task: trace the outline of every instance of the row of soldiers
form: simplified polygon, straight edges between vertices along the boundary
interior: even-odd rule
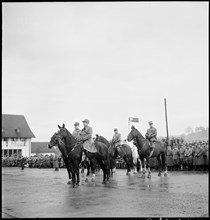
[[[20,167],[27,166],[31,168],[56,168],[57,171],[59,160],[60,160],[57,155],[45,155],[40,154],[35,156],[25,157],[18,155],[13,155],[5,157],[2,157],[2,167]]]
[[[184,170],[182,171],[191,170],[204,171],[208,170],[209,160],[209,142],[207,141],[197,141],[199,142],[185,143],[178,143],[180,144],[173,143],[172,146],[168,146],[166,159],[167,165],[169,171],[177,171]],[[156,158],[150,158],[150,166],[155,169],[158,165]]]

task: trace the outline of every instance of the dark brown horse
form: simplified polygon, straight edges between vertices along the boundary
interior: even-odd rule
[[[96,142],[101,142],[105,144],[106,144],[109,149],[110,166],[111,174],[112,176],[113,174],[113,170],[116,166],[116,158],[119,156],[124,159],[125,162],[127,167],[127,175],[130,174],[131,170],[132,165],[133,167],[132,151],[129,145],[125,144],[122,144],[118,149],[111,143],[105,138],[102,136],[96,135],[95,143]]]
[[[148,170],[148,178],[152,177],[151,176],[151,173],[149,165],[150,146],[150,144],[148,140],[144,138],[140,132],[133,126],[132,125],[130,133],[128,135],[127,140],[130,141],[134,140],[138,149],[139,156],[143,164],[143,159],[146,158],[146,163]],[[166,156],[167,148],[167,144],[162,142],[163,141],[156,141],[154,151],[151,157],[156,157],[158,161],[159,165],[159,171],[158,175],[161,176],[161,170],[164,169],[165,173],[164,175],[166,176],[167,174]],[[145,177],[145,169],[143,172],[143,177]]]
[[[109,179],[110,174],[109,169],[109,160],[108,149],[106,145],[102,143],[99,142],[94,144],[97,150],[97,152],[93,153],[86,151],[88,150],[83,149],[82,144],[81,142],[77,143],[76,140],[67,129],[66,130],[64,123],[63,126],[58,126],[60,130],[58,132],[59,135],[63,138],[66,145],[68,147],[71,149],[73,149],[78,145],[81,147],[81,151],[82,153],[82,149],[86,155],[91,162],[91,164],[95,164],[94,161],[96,160],[99,164],[103,171],[103,182],[101,183],[106,183]],[[72,152],[73,150],[67,155],[70,157],[72,161],[76,158],[80,156],[80,154],[78,155],[73,155]],[[94,167],[92,167],[91,166],[94,177]]]
[[[55,133],[51,138],[50,143],[49,141],[48,147],[51,148],[54,146],[58,146],[59,149],[62,154],[63,159],[68,173],[69,178],[69,182],[68,180],[67,184],[70,184],[72,179],[71,173],[71,169],[69,161],[67,156],[68,154],[64,143],[62,142],[57,133]]]

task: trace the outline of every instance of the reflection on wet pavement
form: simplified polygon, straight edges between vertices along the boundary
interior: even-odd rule
[[[208,211],[208,174],[192,172],[191,173],[181,172],[175,172],[171,173],[166,177],[164,176],[158,177],[156,172],[152,173],[152,179],[142,178],[140,173],[127,176],[125,170],[118,170],[107,184],[102,184],[102,173],[96,174],[96,179],[93,183],[90,177],[88,182],[85,182],[86,176],[81,174],[81,182],[79,187],[74,188],[67,184],[67,173],[65,169],[60,169],[58,173],[50,169],[41,170],[37,169],[25,169],[23,173],[19,169],[13,168],[6,168],[2,170],[3,197],[3,202],[2,207],[5,214],[18,217],[113,217],[121,217],[125,216],[138,217],[152,216],[183,217],[197,217],[207,215]]]

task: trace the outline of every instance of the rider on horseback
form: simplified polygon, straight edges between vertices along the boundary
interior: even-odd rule
[[[74,125],[75,129],[72,134],[73,136],[76,140],[79,140],[80,135],[81,131],[79,128],[79,123],[77,122],[76,121]]]
[[[153,153],[155,146],[154,142],[157,140],[157,129],[153,127],[153,122],[151,121],[149,121],[149,125],[150,127],[151,128],[147,129],[146,135],[145,133],[146,138],[150,141],[151,145],[150,144],[151,148],[151,151],[149,157],[151,157]]]
[[[112,141],[111,141],[115,148],[116,147],[118,150],[118,152],[121,144],[121,135],[122,134],[118,133],[118,129],[116,127],[114,130],[115,133],[112,139]]]
[[[84,150],[88,150],[91,146],[92,144],[93,146],[93,141],[92,137],[93,133],[93,129],[89,126],[89,122],[91,122],[87,119],[86,118],[83,122],[82,120],[84,127],[81,131],[80,134],[79,141],[83,141],[83,148]],[[83,158],[82,161],[87,160],[87,158],[86,154],[83,154]]]

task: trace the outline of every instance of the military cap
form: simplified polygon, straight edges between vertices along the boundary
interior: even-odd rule
[[[75,121],[74,126],[78,126],[79,124],[80,123],[76,122]]]
[[[153,124],[153,122],[151,121],[147,122],[150,124]]]
[[[115,127],[114,131],[118,131],[117,127],[116,129]]]
[[[87,119],[85,119],[81,122],[85,122],[88,123],[91,122]]]

